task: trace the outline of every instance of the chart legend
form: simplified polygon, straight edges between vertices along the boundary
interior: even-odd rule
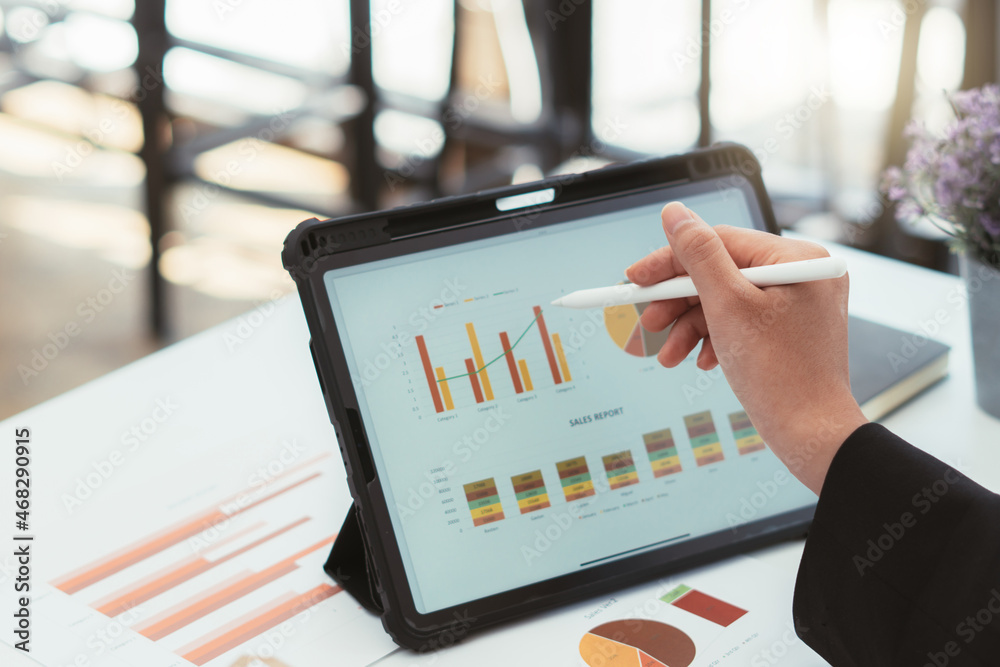
[[[680,629],[660,622],[646,619],[628,619],[612,621],[594,628],[584,635],[579,645],[580,655],[589,667],[689,667],[695,658],[696,648],[692,639]]]
[[[644,434],[643,439],[653,472],[655,478],[681,472],[682,468],[673,437],[671,428]]]
[[[474,526],[479,526],[505,519],[494,478],[489,478],[468,484],[463,487],[473,521]]]
[[[629,449],[621,452],[602,457],[602,460],[608,479],[611,491],[632,485],[638,483],[639,481],[632,455]]]
[[[684,421],[695,457],[698,467],[724,460],[724,458],[718,434],[710,410],[695,414],[685,416]]]
[[[756,429],[751,422],[745,411],[731,413],[728,417],[740,455],[745,455],[765,449],[765,444],[759,435]]]
[[[745,610],[689,587],[681,584],[659,599],[664,602],[689,612],[723,627],[727,627],[749,612]]]
[[[524,514],[550,507],[549,499],[540,469],[531,472],[513,476],[511,480],[521,514]]]
[[[566,501],[570,502],[596,494],[585,458],[581,456],[563,461],[556,464],[562,488]]]

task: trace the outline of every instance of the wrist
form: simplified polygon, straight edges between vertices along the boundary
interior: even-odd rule
[[[772,449],[786,465],[791,473],[819,496],[833,458],[850,435],[862,425],[868,423],[856,402],[852,399],[832,409],[828,408],[810,417],[800,420],[793,432],[783,435],[780,440],[772,445]]]

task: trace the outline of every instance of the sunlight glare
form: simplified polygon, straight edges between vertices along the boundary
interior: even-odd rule
[[[894,101],[901,56],[903,29],[899,16],[898,3],[887,0],[836,0],[831,2],[829,12],[831,85],[835,101],[841,108],[879,111],[888,109]]]

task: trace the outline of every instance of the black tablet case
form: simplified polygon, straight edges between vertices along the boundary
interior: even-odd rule
[[[475,194],[449,198],[406,207],[418,214],[429,208],[442,210],[434,226],[440,229],[452,221],[448,212],[456,210],[461,214],[454,222],[478,217],[484,219],[496,215],[495,200],[502,196],[511,196],[555,186],[560,195],[560,203],[565,204],[626,189],[668,185],[672,181],[682,181],[689,177],[712,177],[721,174],[746,175],[755,191],[771,232],[778,232],[769,199],[760,177],[760,166],[751,152],[743,145],[723,142],[689,154],[644,160],[625,165],[612,165],[592,172],[556,177],[533,183],[509,186]],[[305,220],[286,237],[281,261],[297,284],[307,279],[319,258],[324,255],[372,244],[390,242],[394,237],[427,231],[421,223],[406,226],[406,216],[398,209],[388,212],[397,228],[393,230],[383,211],[353,216],[327,228],[332,221]],[[384,610],[377,569],[357,505],[352,503],[324,566],[325,572],[366,609],[381,614]],[[311,343],[310,350],[322,386],[322,379]],[[303,305],[309,315],[311,305],[303,298]],[[313,231],[321,224],[326,234]],[[478,200],[482,200],[482,206],[477,209]]]
[[[286,239],[282,256],[283,264],[296,282],[310,324],[318,317],[315,304],[303,289],[324,256],[363,247],[389,242],[393,239],[446,229],[472,221],[497,219],[496,199],[553,187],[559,194],[558,205],[571,205],[576,202],[694,179],[744,175],[756,192],[768,230],[778,232],[769,199],[760,176],[760,166],[748,149],[737,144],[720,144],[685,155],[651,159],[626,165],[616,165],[589,172],[408,206],[399,209],[361,214],[334,221],[307,220],[294,229]],[[378,576],[378,545],[369,543],[361,515],[356,504],[349,511],[324,567],[325,571],[366,609],[382,615],[384,624],[390,611],[385,605],[385,592]],[[783,529],[766,536],[748,538],[739,545],[730,545],[715,552],[717,558],[803,534]],[[342,447],[344,437],[354,438],[362,424],[352,421],[353,416],[337,421],[310,341],[322,390]],[[352,464],[346,447],[344,451],[352,494],[356,494],[350,473],[368,475],[363,458]],[[417,645],[398,636],[386,625],[396,642],[420,649]],[[581,590],[573,595],[585,595],[587,591]]]

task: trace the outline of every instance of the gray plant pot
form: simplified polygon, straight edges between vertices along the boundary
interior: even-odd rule
[[[1000,270],[962,254],[960,265],[961,272],[967,286],[969,299],[970,323],[977,398],[977,402],[982,409],[994,417],[1000,418]]]

